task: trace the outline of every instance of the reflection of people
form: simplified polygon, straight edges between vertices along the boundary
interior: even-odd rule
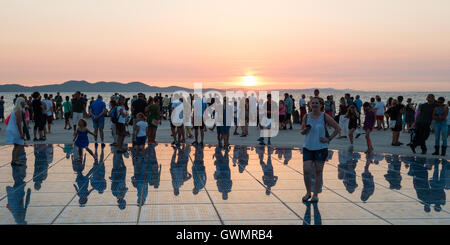
[[[384,175],[385,179],[390,183],[390,189],[400,190],[401,188],[401,181],[402,179],[400,171],[401,171],[401,163],[398,155],[386,155],[386,160],[389,164],[388,166],[388,170],[386,175]]]
[[[312,204],[314,211],[314,225],[322,225],[322,220],[320,212],[318,208],[318,203],[314,202],[304,202],[304,204],[306,207],[306,209],[303,221],[303,225],[311,225],[311,204]]]
[[[418,199],[419,199],[424,206],[424,211],[427,212],[427,213],[431,211],[431,207],[430,209],[431,204],[430,200],[431,194],[431,189],[429,184],[428,175],[428,171],[426,167],[425,168],[425,163],[426,159],[422,158],[416,158],[416,161],[410,166],[413,177],[413,185],[416,191]]]
[[[130,177],[133,185],[137,190],[137,205],[140,206],[144,205],[147,197],[148,195],[148,186],[145,180],[145,176],[146,168],[147,164],[143,164],[137,159],[136,155],[136,151],[133,147],[131,151],[132,155],[132,159],[134,168],[134,176]],[[115,149],[116,153],[118,154],[124,152],[119,150]],[[125,147],[126,149],[126,144]]]
[[[172,184],[174,191],[174,195],[178,196],[181,187],[184,183],[185,181],[189,180],[192,176],[191,174],[187,172],[188,157],[185,151],[184,145],[180,148],[174,147],[174,152],[172,158],[170,169],[170,171],[172,179]]]
[[[372,174],[370,173],[369,169],[370,165],[373,161],[373,155],[372,153],[368,153],[367,155],[366,153],[366,164],[364,170],[364,171],[361,176],[362,177],[363,187],[361,194],[361,199],[364,203],[365,202],[373,195],[375,187],[374,182],[374,178]]]
[[[118,154],[117,151],[113,150],[113,167],[111,171],[111,174],[110,178],[111,182],[111,189],[113,196],[117,198],[117,202],[120,209],[125,209],[126,207],[126,203],[125,196],[128,189],[126,186],[126,175],[127,169],[124,163],[123,156],[123,154]]]
[[[440,174],[439,171],[439,164],[440,160],[436,159],[434,164],[434,168],[433,175],[430,181],[432,204],[434,204],[434,210],[439,213],[442,209],[442,207],[441,206],[446,204],[446,194],[444,190],[445,186],[445,172],[446,170],[443,165]]]
[[[33,177],[34,185],[34,189],[36,190],[40,190],[41,188],[42,183],[46,180],[48,173],[48,169],[49,165],[52,161],[53,157],[52,158],[53,152],[53,147],[51,144],[47,145],[40,144],[42,145],[34,145],[34,151],[35,161]]]
[[[99,161],[95,161],[93,167],[93,169],[97,169],[96,170],[93,174],[92,178],[90,180],[91,185],[94,189],[98,191],[99,194],[102,194],[107,187],[107,184],[105,178],[105,165],[103,161],[104,159],[104,146],[102,146],[101,149],[100,157]],[[95,145],[95,155],[98,155],[98,145]]]
[[[231,192],[232,186],[231,173],[229,165],[229,158],[228,153],[229,149],[225,148],[224,154],[222,155],[221,147],[216,147],[214,156],[215,160],[215,162],[216,170],[214,174],[214,178],[217,182],[217,186],[220,193],[221,191],[223,200],[227,200],[228,198],[228,193]]]
[[[26,213],[30,200],[31,190],[32,189],[28,188],[25,194],[25,188],[26,184],[24,180],[26,176],[26,164],[22,165],[11,164],[12,168],[12,174],[14,181],[14,186],[6,186],[7,198],[8,201],[7,206],[8,210],[11,212],[17,224],[27,224],[26,220],[25,222]],[[26,156],[24,151],[19,156],[24,163],[26,163]]]
[[[159,188],[160,182],[161,172],[161,168],[162,166],[158,163],[156,155],[155,146],[151,145],[147,148],[146,155],[148,157],[149,167],[149,172],[148,181],[149,185],[154,187],[154,189],[155,189]]]
[[[238,147],[239,154],[238,165],[239,173],[243,173],[243,172],[248,164],[249,158],[249,156],[247,146],[236,146],[234,147]]]
[[[274,171],[273,169],[271,157],[273,150],[271,147],[268,147],[268,155],[267,164],[264,163],[263,159],[260,158],[260,164],[262,168],[262,170],[264,174],[262,178],[263,182],[266,187],[266,195],[270,195],[271,191],[270,191],[273,186],[275,186],[278,179],[278,176],[274,176]]]
[[[88,197],[91,192],[94,189],[88,190],[89,186],[89,178],[92,174],[94,170],[94,168],[93,168],[89,171],[87,175],[83,175],[83,171],[85,167],[85,160],[81,163],[74,158],[72,158],[72,162],[73,168],[76,171],[77,175],[75,182],[76,180],[76,186],[74,183],[75,192],[76,190],[78,197],[79,195],[79,203],[81,207],[84,207],[88,200]]]
[[[348,157],[346,160],[344,170],[344,175],[343,182],[346,189],[350,194],[354,192],[358,186],[357,182],[356,181],[356,167],[358,160],[360,157],[359,153],[356,153],[348,152]]]
[[[195,153],[194,160],[192,168],[192,173],[194,184],[193,194],[195,195],[199,193],[204,187],[206,184],[207,179],[205,170],[204,161],[204,156],[203,147],[199,146],[195,146]]]

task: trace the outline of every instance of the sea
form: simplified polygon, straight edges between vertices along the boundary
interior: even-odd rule
[[[408,98],[412,99],[413,103],[417,104],[426,102],[426,98],[429,93],[433,93],[436,97],[436,100],[439,97],[444,97],[447,102],[450,98],[450,92],[381,92],[359,91],[348,91],[353,97],[360,95],[362,102],[370,101],[371,98],[379,95],[385,103],[390,97],[395,98],[399,96],[403,96],[405,103]],[[11,92],[7,92],[1,93],[0,91],[0,96],[4,96],[5,104],[4,103],[5,115],[6,118],[9,115],[13,108],[13,99],[17,93]],[[96,98],[100,94],[108,105],[111,96],[115,93],[109,92],[85,92],[89,100],[93,97]],[[321,93],[320,96],[325,98],[329,95],[333,95],[337,106],[338,104],[339,98],[344,97],[345,91],[341,91],[337,92],[333,92]],[[296,108],[298,108],[298,102],[302,94],[305,94],[307,99],[309,96],[313,96],[313,93],[297,92],[288,92],[292,94],[295,100]],[[131,98],[139,92],[126,92],[122,94],[127,98]],[[67,96],[71,97],[73,93],[65,92],[61,92],[63,99]],[[56,95],[56,92],[51,92],[39,91],[43,97],[44,92],[45,93]],[[157,92],[149,92],[144,94],[148,96],[155,96]],[[284,90],[279,92],[280,99],[284,97]],[[25,93],[27,97],[32,95],[30,93]],[[163,96],[167,94],[170,96],[170,93],[163,93],[162,92]]]

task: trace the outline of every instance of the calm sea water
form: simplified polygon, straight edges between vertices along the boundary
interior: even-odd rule
[[[406,102],[407,97],[413,99],[413,103],[421,103],[426,102],[426,97],[429,92],[356,92],[350,94],[353,96],[360,95],[363,102],[370,101],[370,98],[380,95],[382,99],[385,103],[389,97],[395,98],[400,95],[404,97]],[[10,113],[13,107],[13,100],[16,93],[0,93],[0,96],[4,96],[5,102],[5,117]],[[109,100],[113,93],[97,92],[89,92],[85,94],[87,94],[88,98],[94,97],[96,98],[100,93],[103,97],[105,102],[109,104]],[[320,96],[325,98],[328,95],[333,95],[336,102],[340,99],[339,98],[344,96],[345,92],[336,92],[334,93],[321,93]],[[435,92],[436,99],[437,98],[442,96],[448,100],[450,99],[450,92]],[[296,106],[298,109],[298,103],[300,96],[301,98],[302,93],[293,93],[295,101]],[[131,92],[129,93],[122,93],[125,97],[131,97],[139,92]],[[60,93],[63,97],[67,96],[71,97],[72,93]],[[147,96],[154,96],[157,92],[153,93],[149,92],[151,93],[146,93]],[[305,94],[307,98],[308,98],[314,94]],[[280,98],[282,98],[284,93],[280,91]],[[28,93],[27,96],[31,96],[31,93]],[[50,94],[56,95],[56,93],[47,93]],[[41,92],[42,96],[45,92]],[[163,97],[165,94],[163,92]]]

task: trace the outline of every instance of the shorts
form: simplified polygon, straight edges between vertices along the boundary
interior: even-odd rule
[[[230,126],[218,126],[217,129],[217,133],[221,135],[225,134],[229,134],[230,130]]]
[[[35,122],[34,129],[38,129],[40,131],[44,130],[46,118],[42,117],[38,117],[40,118],[35,118]]]
[[[279,122],[284,122],[286,120],[286,116],[284,115],[279,115]]]
[[[176,128],[176,129],[180,128],[184,126],[184,124],[178,125],[180,126],[176,126],[172,123],[171,119],[170,121],[169,119],[171,128]]]
[[[305,148],[303,148],[303,159],[304,163],[306,161],[321,162],[321,163],[325,162],[328,157],[328,150],[327,148],[319,150],[311,151]]]
[[[377,120],[384,120],[384,116],[382,115],[378,116],[377,114],[376,119]]]
[[[203,129],[205,128],[205,126],[204,121],[202,121],[202,125],[200,126],[193,126],[194,129],[200,129],[198,128]]]
[[[146,141],[147,141],[147,137],[146,136],[142,136],[140,137],[136,137],[135,145],[140,146],[145,145]]]
[[[83,113],[81,113],[73,112],[73,120],[72,118],[73,125],[77,125],[79,120],[83,118]]]
[[[53,116],[47,116],[46,119],[48,124],[52,124],[53,120]]]
[[[349,120],[348,129],[356,129],[358,125],[357,122],[357,120]]]
[[[70,113],[64,113],[65,122],[69,122],[70,120]]]
[[[292,116],[292,114],[291,113],[287,113],[285,117],[285,121],[290,121]]]
[[[126,136],[125,125],[126,124],[120,123],[116,123],[116,133],[118,136],[122,136],[124,137]]]
[[[104,129],[104,125],[105,119],[103,118],[104,119],[92,120],[93,122],[93,128],[96,129]]]

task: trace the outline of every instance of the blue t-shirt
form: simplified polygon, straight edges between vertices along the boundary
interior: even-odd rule
[[[106,111],[106,103],[101,100],[98,99],[92,103],[91,108],[92,112],[94,116],[100,115],[105,109]],[[104,118],[104,114],[103,116],[98,119],[99,120],[103,120]],[[93,118],[94,120],[94,117]]]
[[[357,109],[359,113],[361,112],[361,108],[363,103],[362,102],[360,99],[356,99],[354,102],[356,105]]]

